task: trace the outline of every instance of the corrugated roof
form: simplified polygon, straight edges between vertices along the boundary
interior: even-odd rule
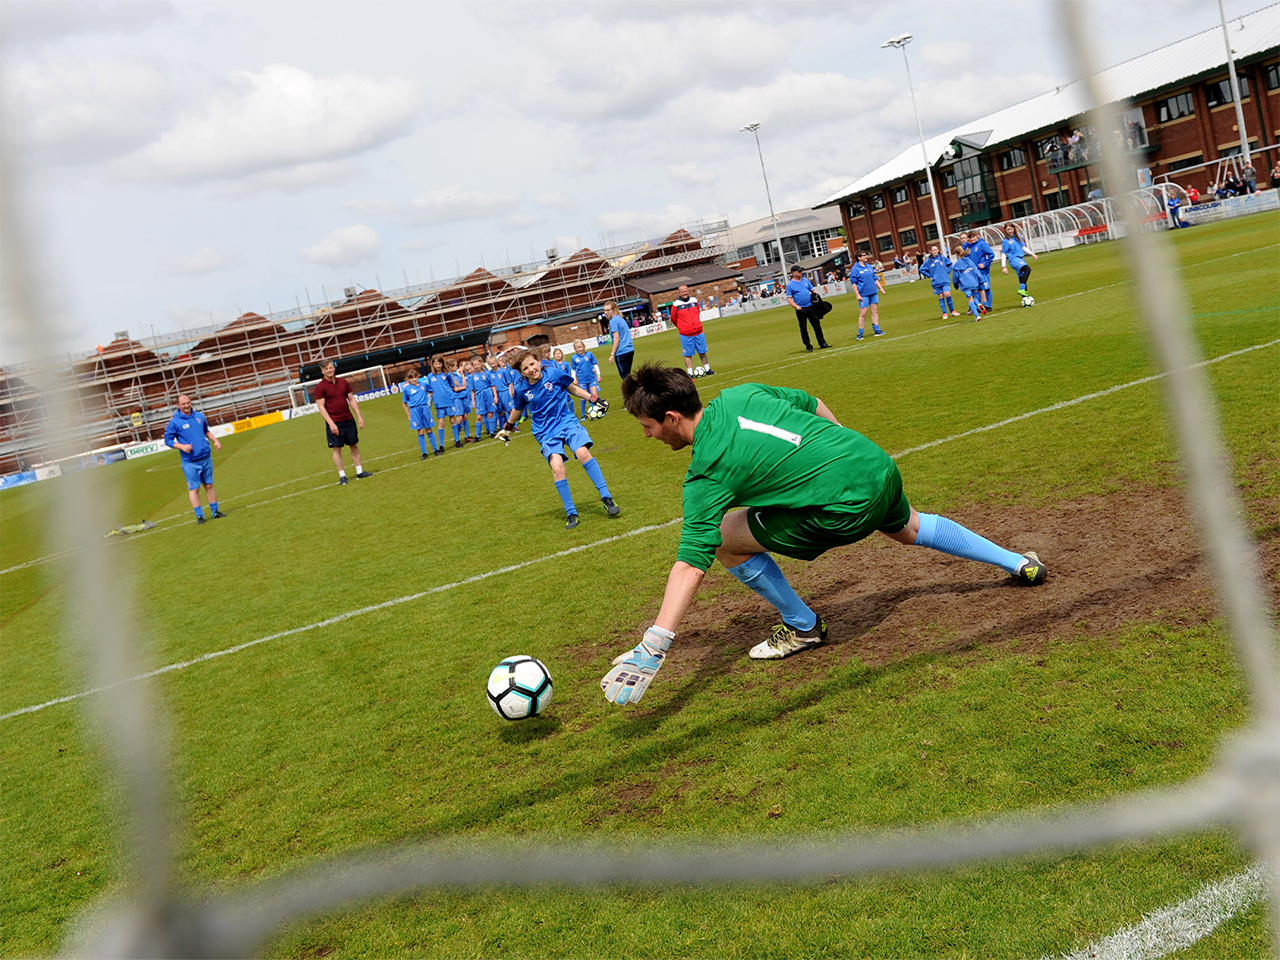
[[[1195,35],[1101,71],[1102,86],[1111,101],[1139,98],[1144,94],[1227,66],[1220,24]],[[1087,88],[1081,79],[1048,92],[926,138],[926,150],[930,158],[939,158],[955,138],[971,131],[991,131],[987,144],[994,146],[1058,125],[1089,110]],[[1228,21],[1229,35],[1236,60],[1247,59],[1280,46],[1280,4],[1276,4]],[[848,198],[924,172],[919,144],[915,142],[889,161],[824,200],[817,207],[832,205]]]

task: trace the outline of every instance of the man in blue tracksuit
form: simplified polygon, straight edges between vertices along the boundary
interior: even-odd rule
[[[220,442],[211,432],[205,416],[193,410],[191,400],[186,394],[178,397],[178,410],[167,424],[164,435],[164,444],[180,451],[181,466],[187,482],[189,500],[194,511],[197,524],[204,524],[205,520],[200,503],[199,486],[204,485],[211,520],[226,517],[218,508],[217,495],[213,485],[212,448],[221,449]]]
[[[987,313],[992,309],[992,291],[990,279],[990,270],[995,258],[994,250],[979,234],[977,230],[970,230],[968,234],[968,241],[966,245],[966,250],[979,272],[979,299]]]

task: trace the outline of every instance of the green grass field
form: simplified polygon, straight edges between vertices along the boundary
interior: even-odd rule
[[[886,665],[863,662],[854,636],[839,667],[815,673],[796,659],[757,664],[735,647],[707,668],[665,669],[637,710],[606,704],[597,679],[653,618],[679,537],[680,483],[688,457],[646,440],[620,404],[590,432],[623,516],[607,521],[580,466],[568,470],[584,523],[569,533],[548,472],[527,434],[422,461],[396,396],[366,403],[361,446],[374,479],[338,487],[314,416],[227,438],[213,462],[227,520],[196,527],[174,455],[156,455],[94,472],[118,505],[100,529],[152,518],[161,527],[109,545],[129,584],[150,665],[172,664],[382,602],[518,567],[148,680],[167,713],[171,781],[180,823],[178,879],[188,890],[229,892],[353,850],[407,842],[608,840],[624,847],[695,840],[783,839],[864,828],[917,827],[1055,807],[1179,782],[1208,769],[1225,737],[1248,721],[1245,686],[1220,623],[1171,610],[1097,633],[1082,625],[1026,652],[1017,645],[909,655]],[[1040,956],[1079,948],[1250,864],[1253,856],[1230,834],[1209,832],[1058,856],[871,880],[834,877],[821,884],[450,890],[380,902],[286,930],[267,947],[272,956]],[[1136,380],[1155,372],[1115,243],[1044,256],[1034,267],[1035,309],[1014,308],[1013,282],[996,274],[996,313],[981,323],[941,321],[926,283],[890,287],[881,315],[887,337],[854,345],[856,301],[838,297],[825,328],[835,349],[805,355],[789,308],[707,324],[714,377],[700,382],[705,401],[732,384],[755,380],[806,389],[892,454]],[[120,793],[81,699],[0,721],[3,791],[0,950],[5,956],[54,954],[79,913],[123,884]],[[1067,501],[1099,502],[1179,485],[1179,474],[1157,380],[908,454],[902,461],[913,506],[950,513],[967,506],[1051,511]],[[1268,344],[1206,367],[1255,535],[1274,539],[1280,490],[1279,225],[1269,214],[1175,234],[1202,355],[1211,358]],[[87,677],[59,635],[70,597],[62,562],[41,563],[56,480],[0,493],[0,715],[85,689]],[[485,704],[484,681],[493,664],[515,652],[539,656],[557,681],[550,715],[525,724],[505,724]],[[1272,956],[1265,908],[1255,905],[1196,946],[1193,956]],[[746,591],[717,571],[699,603],[704,612]],[[678,361],[678,341],[666,334],[637,341],[638,357]],[[845,547],[852,579],[868,555]],[[554,553],[631,533],[565,558]],[[618,400],[618,380],[606,370],[605,395]]]

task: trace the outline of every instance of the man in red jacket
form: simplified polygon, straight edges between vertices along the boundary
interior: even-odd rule
[[[700,356],[705,375],[714,374],[707,357],[707,346],[700,317],[700,306],[696,298],[691,297],[687,285],[680,285],[679,296],[670,306],[670,316],[680,335],[681,346],[687,372],[691,378],[695,375],[692,359],[695,353]]]

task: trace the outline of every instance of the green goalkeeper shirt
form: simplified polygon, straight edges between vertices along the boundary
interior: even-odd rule
[[[837,513],[856,514],[870,509],[880,499],[893,466],[891,458],[873,442],[816,414],[817,399],[803,391],[760,384],[746,384],[726,389],[704,409],[694,433],[692,459],[683,486],[683,522],[678,559],[702,570],[708,569],[721,542],[720,524],[725,513],[736,507],[823,508]]]

